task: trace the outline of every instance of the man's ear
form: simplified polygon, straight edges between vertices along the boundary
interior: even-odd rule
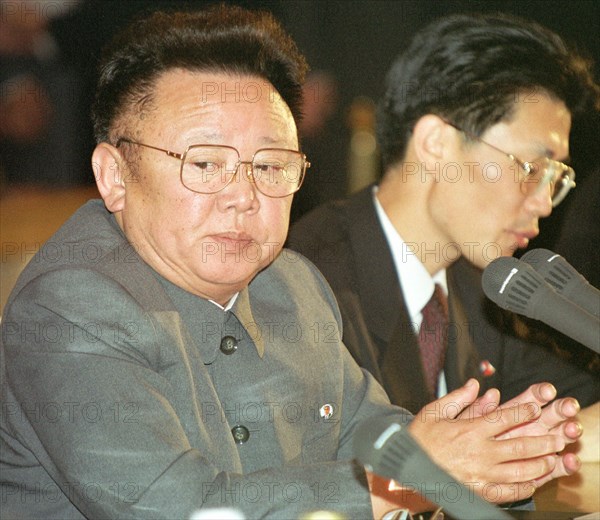
[[[421,117],[414,126],[412,135],[414,151],[419,161],[425,165],[427,170],[434,171],[437,165],[443,160],[444,148],[446,144],[447,134],[447,125],[444,120],[437,116],[432,114],[428,114]]]
[[[113,213],[123,210],[125,199],[125,177],[127,173],[127,169],[126,162],[117,148],[108,143],[104,142],[97,145],[92,155],[92,165],[98,190],[108,210]]]

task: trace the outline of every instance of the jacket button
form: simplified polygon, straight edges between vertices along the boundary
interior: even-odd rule
[[[236,444],[242,444],[246,442],[249,438],[250,434],[249,430],[244,426],[240,425],[235,425],[231,430],[234,440]]]
[[[238,346],[238,342],[235,337],[230,336],[226,336],[221,339],[220,345],[220,349],[223,354],[227,355],[231,355],[237,350]]]

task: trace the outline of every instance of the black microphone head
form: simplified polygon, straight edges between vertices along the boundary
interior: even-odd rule
[[[358,426],[353,438],[353,447],[354,457],[370,471],[379,475],[390,478],[397,478],[397,471],[411,454],[420,449],[408,431],[408,424],[404,424],[398,416],[374,417]]]
[[[415,490],[441,506],[454,518],[483,520],[509,520],[509,516],[501,510],[486,502],[437,465],[419,445],[409,432],[405,417],[396,415],[392,416],[368,418],[357,427],[353,440],[354,457],[364,465],[366,469],[382,477],[392,479],[405,488]],[[443,492],[436,493],[434,498],[429,491],[438,488],[442,490],[450,489],[459,491],[457,495],[448,496]]]
[[[544,280],[531,266],[512,257],[499,257],[491,262],[483,272],[482,285],[485,295],[499,306],[505,309],[537,319],[536,308],[540,294],[551,290]]]
[[[530,250],[521,256],[521,260],[531,265],[536,268],[545,262],[549,261],[554,257],[558,257],[561,256],[547,249],[541,248]]]
[[[561,256],[547,249],[540,248],[529,251],[522,256],[521,260],[531,265],[557,292],[562,293],[565,288],[575,281],[588,283],[576,269]]]
[[[600,318],[600,291],[594,287],[563,257],[546,249],[534,249],[523,255],[522,261],[532,266],[556,292],[595,317]]]

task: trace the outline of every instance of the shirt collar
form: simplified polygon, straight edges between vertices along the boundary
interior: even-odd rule
[[[246,287],[234,297],[235,301],[235,306],[231,300],[232,307],[231,312],[234,314],[253,342],[260,357],[264,357],[265,348],[265,344],[261,330],[266,330],[266,328],[262,328],[264,324],[260,319],[255,317],[250,304],[250,297],[248,287]]]
[[[213,300],[207,300],[210,302],[215,305],[219,308],[224,311],[227,311],[231,309],[236,301],[237,298],[239,294],[239,292],[235,294],[234,294],[225,307]]]
[[[435,284],[439,284],[447,295],[446,269],[441,270],[432,277],[418,258],[406,244],[393,225],[376,197],[377,187],[373,191],[373,197],[376,213],[389,246],[404,299],[412,322],[420,326],[422,319],[421,311],[428,302],[433,294],[435,288]]]

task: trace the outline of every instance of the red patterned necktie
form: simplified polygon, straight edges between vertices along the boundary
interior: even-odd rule
[[[419,333],[419,340],[421,352],[421,357],[427,386],[430,391],[433,398],[437,398],[437,390],[439,375],[444,365],[445,356],[447,345],[447,337],[448,315],[447,299],[440,285],[436,283],[434,292],[431,298],[422,311],[423,318]]]

